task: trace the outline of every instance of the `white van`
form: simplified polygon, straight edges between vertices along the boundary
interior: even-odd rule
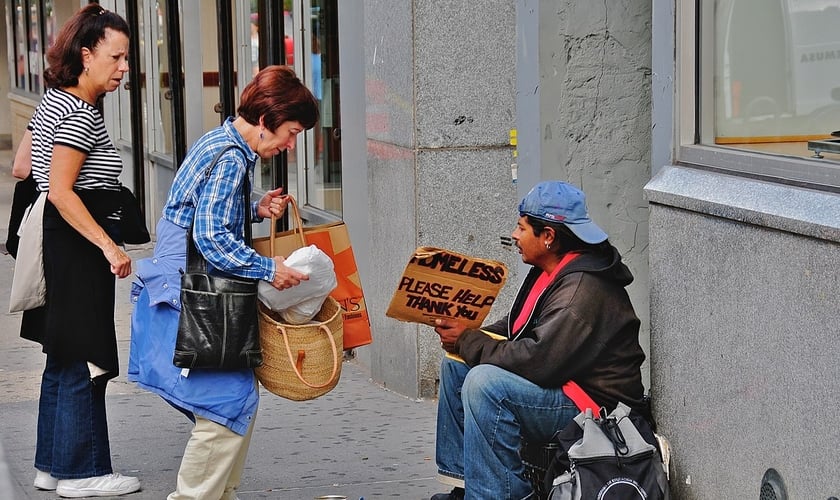
[[[715,85],[716,119],[715,136],[719,143],[800,141],[827,137],[830,132],[840,129],[840,0],[717,0],[715,12]]]

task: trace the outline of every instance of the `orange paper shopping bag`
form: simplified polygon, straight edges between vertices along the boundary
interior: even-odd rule
[[[342,221],[307,227],[303,227],[296,202],[290,197],[290,215],[296,226],[293,230],[275,233],[275,254],[280,255],[288,255],[299,248],[309,245],[315,245],[333,260],[337,279],[337,288],[329,295],[341,304],[344,330],[343,337],[345,350],[370,344],[372,340],[369,318],[359,275],[346,224]],[[254,238],[253,246],[260,254],[271,256],[270,237]]]

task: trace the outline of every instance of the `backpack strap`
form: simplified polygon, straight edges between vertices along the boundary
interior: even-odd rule
[[[567,397],[572,400],[581,412],[585,412],[587,408],[592,410],[593,415],[598,415],[600,407],[576,382],[571,380],[562,386],[562,390]]]

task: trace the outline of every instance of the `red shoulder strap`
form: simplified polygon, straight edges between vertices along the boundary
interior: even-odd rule
[[[600,407],[576,382],[570,380],[561,388],[566,396],[573,401],[580,411],[583,412],[589,407],[592,411],[593,415],[598,415]]]

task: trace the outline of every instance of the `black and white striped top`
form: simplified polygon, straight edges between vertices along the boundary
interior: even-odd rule
[[[49,88],[36,109],[28,127],[32,135],[32,173],[39,191],[49,191],[49,175],[54,145],[58,144],[76,149],[87,154],[74,186],[75,190],[99,189],[120,190],[121,184],[118,178],[123,168],[122,161],[107,132],[103,118],[98,109],[81,99],[63,90],[56,88]]]

